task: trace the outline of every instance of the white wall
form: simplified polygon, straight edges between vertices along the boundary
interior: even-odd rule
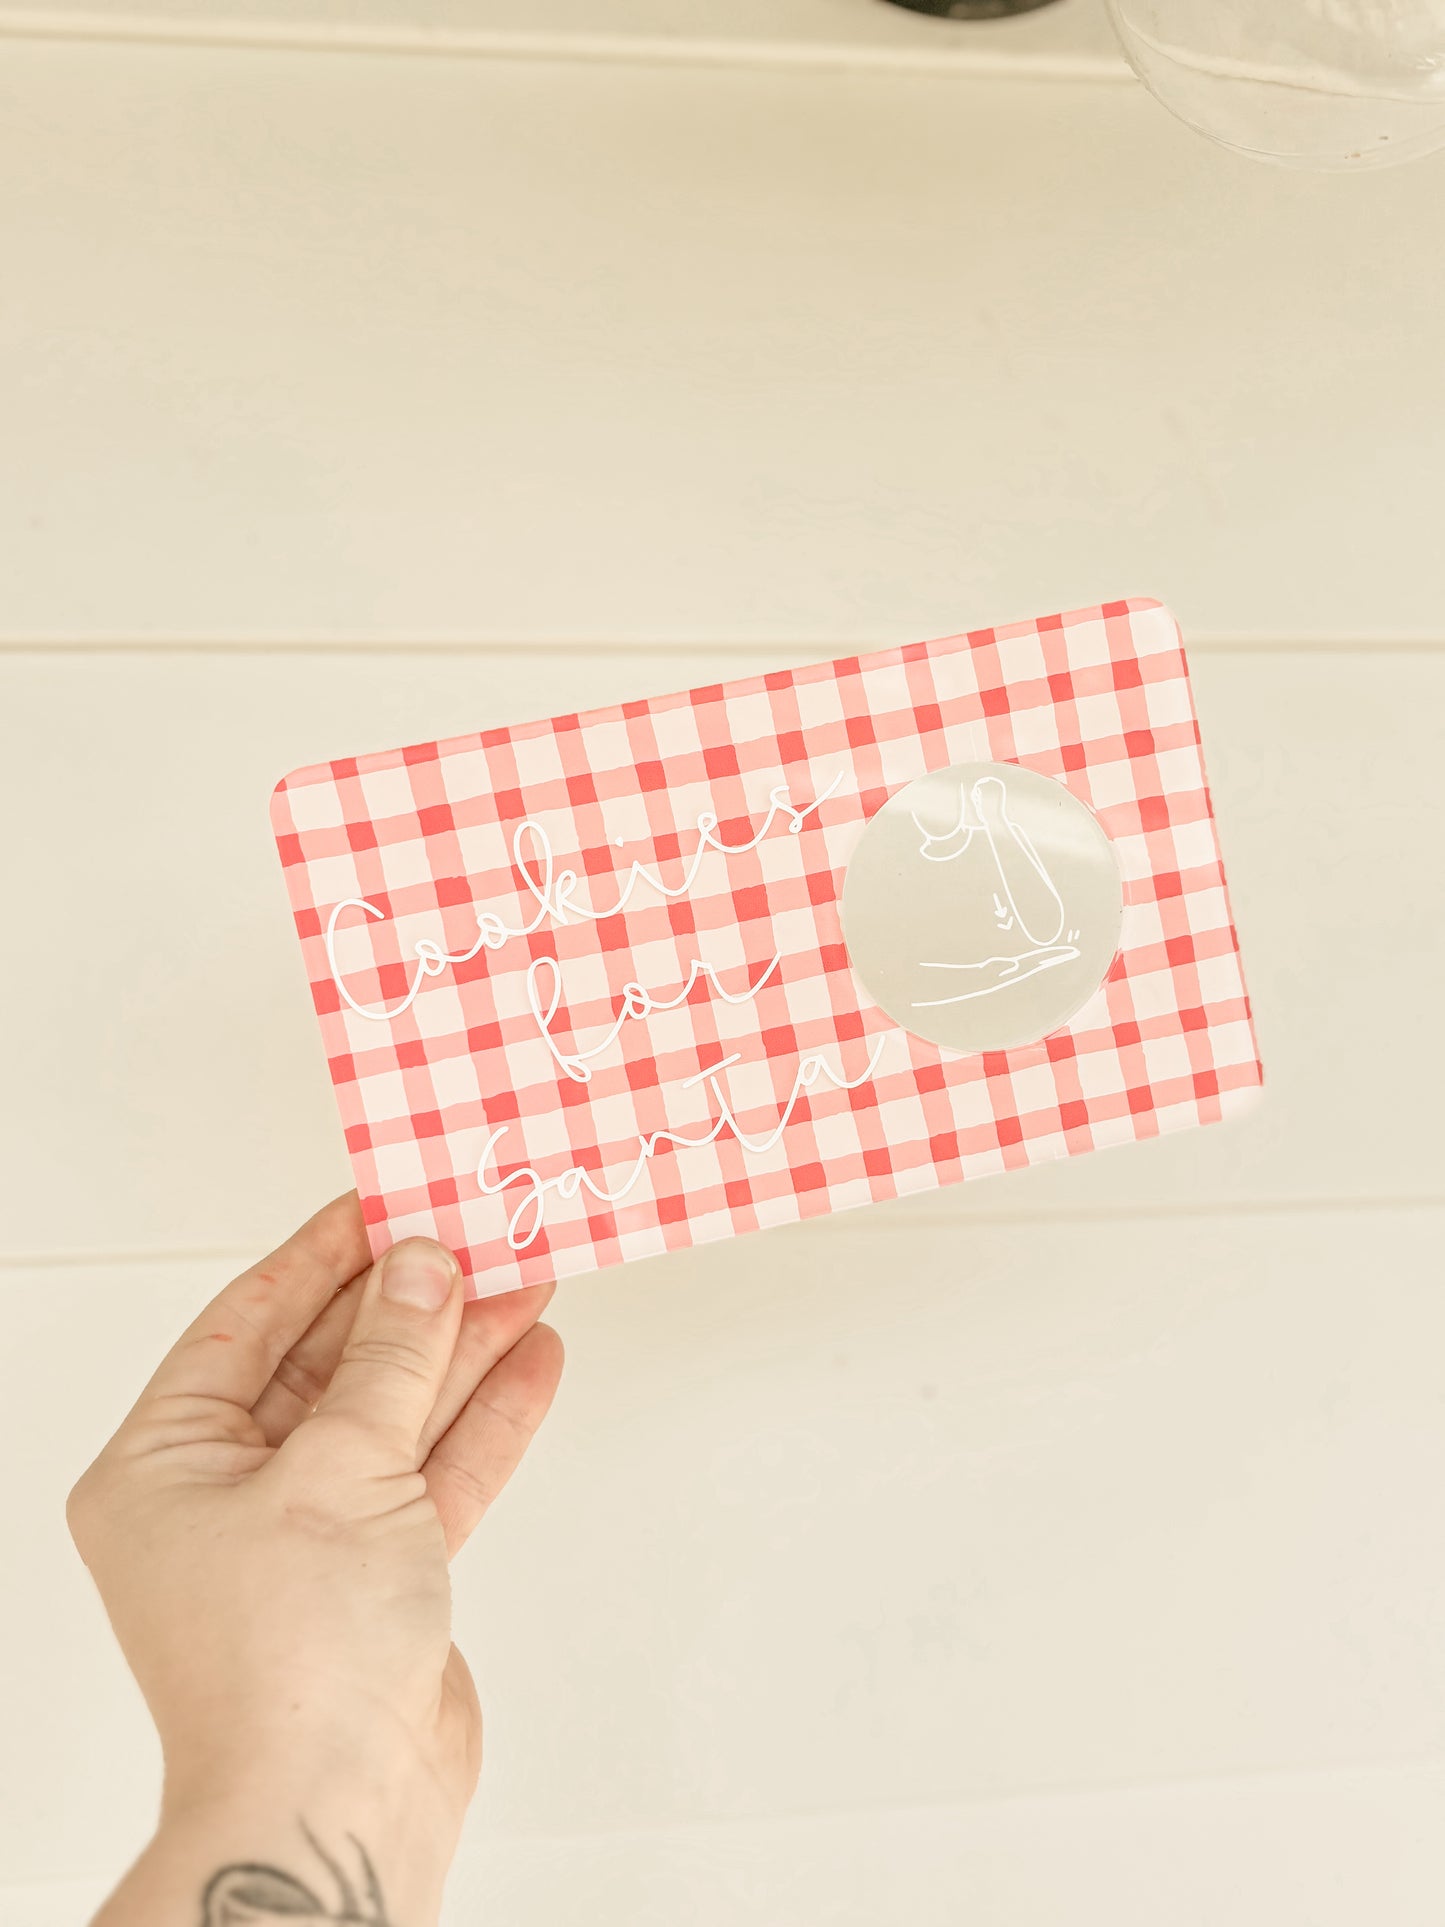
[[[1445,473],[1441,163],[1343,181],[1258,170],[1198,143],[1118,78],[1095,12],[1078,0],[962,62],[931,23],[811,0],[745,19],[716,2],[678,8],[302,6],[281,29],[245,7],[72,10],[0,10],[0,778],[7,817],[0,1440],[18,1543],[0,1613],[13,1679],[0,1749],[0,1918],[73,1921],[136,1845],[155,1797],[154,1747],[59,1519],[63,1493],[173,1329],[234,1267],[347,1179],[264,814],[271,781],[298,762],[1131,592],[1163,594],[1184,618],[1269,1085],[1248,1122],[785,1233],[583,1281],[558,1295],[569,1374],[536,1455],[458,1575],[458,1622],[489,1702],[490,1773],[455,1886],[454,1923],[722,1924],[1433,1927],[1445,1906],[1441,1299],[1439,782],[1445,685],[1438,549]]]

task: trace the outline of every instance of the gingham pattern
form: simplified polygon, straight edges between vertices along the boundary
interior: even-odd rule
[[[480,1294],[1219,1119],[1262,1081],[1177,627],[1165,609],[1140,600],[305,769],[277,787],[272,817],[373,1248],[419,1232],[455,1248]],[[1065,1029],[1027,1048],[957,1057],[903,1032],[873,1004],[849,968],[838,912],[844,869],[864,824],[889,794],[932,768],[980,760],[1018,763],[1058,780],[1093,809],[1114,843],[1125,885],[1121,949],[1106,983]],[[797,835],[781,820],[750,854],[707,853],[690,894],[670,901],[641,885],[619,915],[543,926],[426,980],[408,1011],[382,1022],[355,1014],[338,994],[323,936],[336,904],[363,898],[382,914],[347,913],[335,939],[346,990],[362,1005],[395,1009],[412,981],[419,938],[459,954],[475,944],[479,909],[520,929],[537,911],[513,870],[511,838],[524,817],[540,822],[585,901],[614,903],[634,857],[674,880],[697,845],[697,816],[710,810],[729,845],[754,835],[779,784],[804,807],[842,772],[844,783]],[[521,1194],[483,1195],[475,1171],[487,1131],[505,1123],[495,1171],[530,1166],[545,1178],[579,1165],[613,1189],[637,1161],[639,1136],[665,1129],[701,1137],[717,1116],[701,1073],[739,1051],[726,1085],[741,1129],[760,1140],[776,1125],[802,1057],[820,1051],[850,1079],[889,1033],[875,1076],[850,1091],[815,1083],[772,1151],[753,1156],[726,1133],[704,1148],[661,1148],[622,1203],[547,1195],[543,1230],[521,1251],[508,1245],[506,1224]],[[553,1032],[562,1048],[585,1050],[613,1024],[629,981],[673,997],[700,957],[736,995],[778,951],[783,961],[754,1001],[730,1006],[700,982],[684,1006],[627,1023],[586,1084],[562,1073],[528,1009],[524,975],[533,956],[556,957],[564,990]]]

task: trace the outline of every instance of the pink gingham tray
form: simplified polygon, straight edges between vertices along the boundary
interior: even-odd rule
[[[1158,603],[1132,601],[297,770],[276,788],[272,819],[358,1187],[376,1252],[408,1234],[432,1235],[456,1251],[479,1295],[1217,1120],[1246,1103],[1262,1081],[1178,628]],[[1104,984],[1065,1027],[1023,1048],[956,1055],[903,1030],[872,1001],[850,967],[838,910],[845,869],[866,823],[889,795],[928,770],[977,761],[1021,765],[1068,787],[1108,832],[1124,884],[1121,945]]]

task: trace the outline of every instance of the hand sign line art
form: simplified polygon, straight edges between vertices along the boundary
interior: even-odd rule
[[[913,823],[923,839],[919,852],[926,860],[934,862],[947,862],[964,853],[971,844],[976,826],[969,821],[969,794],[961,783],[959,787],[960,809],[958,820],[952,829],[942,834],[931,833],[914,812],[910,812]]]
[[[929,861],[946,862],[965,854],[981,831],[998,881],[993,893],[994,920],[1002,933],[1016,928],[1030,947],[1013,956],[994,956],[971,962],[922,961],[920,968],[949,972],[969,986],[944,997],[913,1001],[912,1009],[934,1008],[986,996],[1079,957],[1078,930],[1065,931],[1066,911],[1061,897],[1027,830],[1008,815],[1006,784],[999,777],[987,776],[977,779],[968,791],[961,785],[958,823],[944,835],[934,835],[914,816],[913,820],[923,839],[919,852]],[[1030,904],[1028,917],[1019,903],[1021,896]]]

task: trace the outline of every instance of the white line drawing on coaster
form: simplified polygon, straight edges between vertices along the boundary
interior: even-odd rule
[[[840,908],[850,966],[874,1002],[906,1031],[951,1052],[988,1052],[1026,1046],[1058,1031],[1097,996],[1120,947],[1124,889],[1116,847],[1088,802],[1084,773],[1065,781],[1021,763],[957,762],[921,772],[892,792],[868,820],[848,860]]]
[[[922,838],[919,854],[932,863],[952,863],[967,852],[981,833],[999,881],[992,896],[995,923],[1002,934],[1016,929],[1030,947],[1024,952],[964,962],[921,960],[920,969],[956,973],[954,980],[975,985],[942,997],[911,999],[911,1009],[927,1009],[969,1001],[1010,988],[1038,973],[1078,959],[1080,931],[1065,929],[1067,914],[1063,899],[1025,827],[1009,814],[1006,781],[989,774],[959,788],[960,808],[957,823],[944,835],[935,835],[911,812],[912,821]],[[1015,884],[1022,893],[1031,872],[1036,892],[1053,912],[1047,933],[1029,923],[1017,899]]]

